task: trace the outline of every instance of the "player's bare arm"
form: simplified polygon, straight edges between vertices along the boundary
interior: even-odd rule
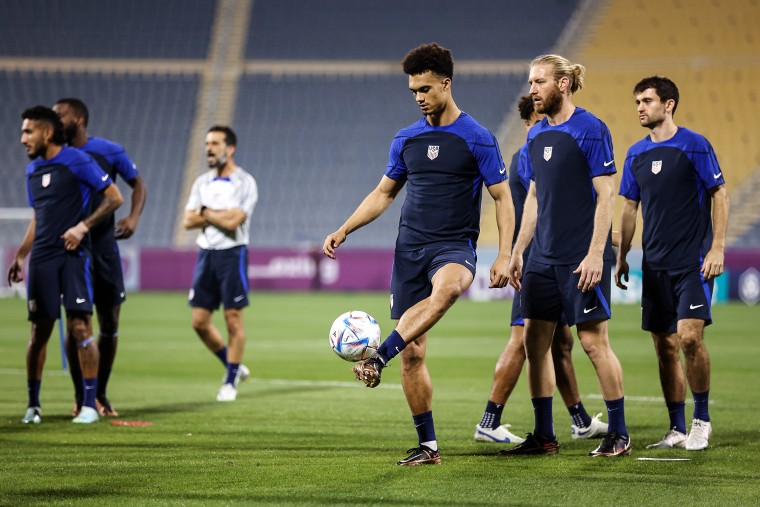
[[[713,239],[711,247],[705,257],[701,270],[706,280],[719,276],[723,273],[725,244],[729,210],[729,202],[727,192],[724,185],[720,185],[710,190],[713,206],[712,212],[713,228]]]
[[[213,210],[209,208],[203,207],[199,210],[199,216],[204,219],[206,223],[226,231],[233,231],[243,223],[246,219],[246,215],[240,208],[232,208],[225,210]]]
[[[594,218],[594,225],[592,237],[588,252],[586,256],[573,273],[580,274],[578,288],[584,292],[590,291],[601,281],[603,268],[603,254],[607,239],[611,229],[614,195],[614,179],[612,175],[601,175],[592,179],[592,183],[597,194],[597,200]]]
[[[381,215],[390,205],[403,187],[404,183],[392,179],[384,175],[376,188],[366,196],[353,213],[339,229],[326,237],[323,246],[323,254],[332,259],[336,259],[335,250],[345,241],[347,236],[352,232],[371,222]]]
[[[629,278],[629,266],[626,259],[628,251],[630,251],[632,239],[635,231],[638,208],[638,201],[626,198],[625,197],[621,216],[618,245],[615,275],[615,282],[618,287],[626,291],[627,287],[623,282],[627,283]]]
[[[36,222],[34,213],[20,246],[8,271],[8,284],[21,282],[23,278],[21,275],[24,261],[31,249],[35,234]]]
[[[523,215],[518,236],[512,251],[509,268],[509,284],[517,290],[521,290],[521,284],[523,264],[523,253],[532,240],[535,233],[537,218],[537,202],[535,182],[531,181],[523,208]]]
[[[84,236],[93,226],[98,224],[123,204],[124,200],[122,195],[116,185],[112,183],[104,189],[103,193],[104,197],[100,204],[91,215],[66,231],[62,236],[64,243],[66,249],[72,251],[77,249]]]
[[[504,181],[487,187],[488,191],[494,200],[497,226],[499,239],[498,252],[497,257],[490,270],[490,283],[489,288],[503,288],[509,281],[509,266],[511,255],[511,239],[514,233],[514,220],[515,214],[510,190],[507,181]]]
[[[139,174],[135,179],[126,182],[131,186],[131,206],[129,215],[123,218],[117,222],[115,236],[119,239],[128,239],[133,235],[137,228],[147,197],[147,187]]]

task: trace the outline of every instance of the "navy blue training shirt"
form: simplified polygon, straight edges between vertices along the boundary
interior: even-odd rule
[[[116,143],[103,138],[89,137],[87,143],[78,149],[89,154],[110,177],[114,183],[119,175],[127,182],[135,180],[138,175],[137,168],[127,154],[123,147]],[[114,251],[115,247],[114,230],[115,218],[112,212],[108,217],[91,229],[90,234],[92,241],[92,250],[103,252]],[[102,194],[97,193],[92,196],[92,205],[94,209],[99,205],[103,198]]]
[[[406,199],[402,207],[396,250],[413,249],[434,243],[466,244],[475,249],[479,233],[480,207],[483,182],[488,186],[507,180],[506,169],[495,138],[492,133],[480,125],[470,116],[463,112],[451,125],[437,127],[431,126],[424,117],[412,125],[399,131],[391,144],[389,162],[385,172],[386,176],[397,181],[406,181]]]
[[[28,165],[25,172],[26,176],[29,205],[35,209],[35,233],[32,248],[32,258],[38,259],[46,256],[61,255],[65,253],[64,241],[61,237],[68,229],[74,226],[90,214],[92,193],[101,192],[113,182],[89,155],[73,148],[63,147],[58,155],[48,160],[37,158]],[[89,239],[82,242],[86,246]]]
[[[584,109],[577,107],[568,121],[552,127],[546,117],[530,129],[527,140],[528,152],[525,168],[526,176],[535,182],[538,207],[537,225],[531,255],[534,260],[548,265],[568,265],[578,263],[587,255],[593,233],[597,196],[591,180],[596,177],[616,173],[610,133],[606,124]],[[604,252],[604,260],[614,260],[609,233]]]
[[[712,243],[711,200],[709,190],[726,183],[712,147],[704,136],[679,126],[676,134],[670,139],[656,143],[648,136],[631,147],[627,154],[619,193],[626,198],[641,202],[643,218],[643,260],[647,268],[658,270],[677,269],[692,266],[699,267]]]

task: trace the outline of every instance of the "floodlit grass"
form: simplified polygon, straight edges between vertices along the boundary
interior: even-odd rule
[[[117,362],[108,393],[123,419],[153,422],[151,427],[118,427],[105,421],[86,427],[70,423],[73,392],[69,375],[61,370],[57,331],[51,339],[42,387],[43,424],[26,426],[19,422],[26,406],[24,353],[29,331],[23,300],[0,299],[0,504],[155,505],[161,504],[396,505],[760,505],[759,431],[757,426],[760,341],[757,337],[758,309],[735,304],[714,308],[715,325],[706,330],[712,361],[711,415],[715,432],[706,452],[646,450],[644,445],[657,441],[668,429],[668,417],[661,396],[652,341],[639,327],[639,307],[617,306],[610,326],[612,344],[623,365],[627,398],[626,414],[634,446],[633,456],[620,459],[587,458],[596,442],[570,440],[570,418],[556,395],[555,424],[562,448],[558,457],[495,458],[496,446],[473,442],[472,434],[486,404],[496,358],[506,342],[509,302],[458,302],[430,335],[428,361],[435,388],[434,411],[443,465],[409,468],[394,465],[417,441],[400,385],[397,361],[388,366],[379,389],[369,390],[352,381],[349,365],[329,351],[327,335],[332,320],[345,310],[362,309],[377,317],[385,333],[391,330],[385,294],[290,294],[254,294],[246,316],[248,340],[245,363],[252,369],[252,378],[241,386],[236,403],[222,404],[214,400],[224,369],[192,333],[184,294],[133,294],[123,308]],[[518,434],[532,430],[532,411],[525,378],[521,379],[503,415]],[[593,369],[578,345],[574,352],[580,389],[588,411],[604,411]],[[638,462],[637,457],[691,458],[684,462]]]

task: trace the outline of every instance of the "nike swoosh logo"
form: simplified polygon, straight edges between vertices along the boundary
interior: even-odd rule
[[[608,162],[604,162],[604,167],[607,167],[614,163],[614,160],[612,160]]]
[[[108,179],[108,175],[104,175],[101,179],[101,181],[106,181]]]
[[[720,172],[716,174],[713,174],[714,179],[718,179],[722,176],[722,172]]]
[[[584,431],[578,431],[577,434],[581,436],[585,435],[586,434],[590,431],[591,431],[591,428],[588,429]]]
[[[701,305],[690,305],[690,308],[691,310],[699,308],[705,305],[703,304],[699,304]]]
[[[505,174],[506,172],[506,167],[504,167],[498,172],[501,174]]]
[[[235,301],[233,302],[238,302],[242,300],[244,297],[245,296],[241,295],[239,296],[238,296],[233,299]]]
[[[473,267],[475,267],[474,265],[467,260],[465,260],[465,263]]]
[[[76,298],[75,301],[78,304],[84,303],[87,300],[84,298]]]
[[[599,307],[597,306],[594,307],[589,309],[584,308],[583,313],[584,311],[584,315],[585,314],[589,313]]]

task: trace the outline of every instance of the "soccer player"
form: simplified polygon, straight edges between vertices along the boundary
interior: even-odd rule
[[[476,427],[474,437],[475,441],[503,443],[520,443],[525,440],[509,431],[510,424],[501,424],[503,409],[519,378],[525,361],[525,354],[523,330],[524,324],[519,293],[515,293],[512,306],[511,319],[511,333],[508,343],[499,358],[496,365],[489,399],[481,421]],[[556,328],[552,342],[552,353],[558,388],[571,416],[571,435],[573,439],[590,438],[601,436],[607,433],[608,425],[600,420],[600,414],[592,418],[586,411],[579,395],[572,360],[573,335],[563,316]],[[531,181],[523,177],[524,160],[527,155],[527,145],[523,145],[513,156],[510,164],[508,181],[515,210],[515,221],[518,225],[522,217],[524,204]],[[523,96],[518,103],[518,109],[527,131],[546,116],[536,112],[531,96]],[[514,230],[513,245],[517,238],[518,230]],[[529,245],[524,254],[527,259],[529,253]]]
[[[458,108],[452,97],[453,60],[450,50],[433,43],[419,46],[408,53],[402,63],[412,95],[423,115],[418,121],[397,133],[391,145],[389,162],[379,184],[364,200],[340,228],[325,238],[323,252],[331,259],[350,233],[372,221],[383,213],[406,183],[407,195],[402,209],[391,280],[391,318],[398,321],[396,327],[381,345],[376,356],[353,367],[356,377],[368,387],[375,387],[380,383],[382,369],[400,352],[402,384],[418,436],[418,446],[408,451],[409,457],[398,461],[399,465],[437,464],[441,462],[432,416],[432,384],[425,361],[428,332],[472,283],[476,264],[476,244],[479,233],[480,203],[483,183],[495,201],[499,240],[499,252],[490,272],[491,287],[504,287],[508,280],[509,249],[514,226],[514,213],[508,186],[506,170],[495,137],[470,116]]]
[[[708,407],[710,380],[710,359],[704,340],[704,327],[712,323],[710,308],[714,279],[722,274],[729,207],[724,177],[711,145],[702,135],[676,125],[673,118],[679,101],[679,92],[674,82],[665,77],[651,76],[638,82],[633,89],[640,124],[649,130],[649,135],[628,149],[619,193],[625,198],[620,228],[621,241],[615,274],[616,285],[625,290],[629,269],[626,258],[635,229],[639,201],[643,214],[642,313],[642,329],[650,331],[658,358],[660,380],[670,418],[670,428],[661,441],[647,447],[654,448],[684,447],[688,450],[705,450],[712,431]],[[687,380],[695,401],[691,430],[686,436],[685,405]],[[685,376],[680,361],[681,349],[685,358]]]
[[[185,209],[184,224],[185,229],[199,229],[197,243],[200,248],[188,300],[192,310],[192,327],[210,351],[216,355],[225,366],[226,374],[216,399],[221,402],[236,401],[238,384],[249,376],[250,371],[242,362],[246,338],[243,319],[243,308],[249,305],[247,268],[248,264],[249,220],[258,198],[256,181],[249,173],[236,165],[234,159],[238,139],[232,128],[216,125],[208,130],[205,142],[209,170],[195,180]],[[212,319],[212,312],[219,308],[220,303],[224,303],[224,315],[228,336],[227,347]]]
[[[559,447],[553,428],[552,402],[555,380],[551,351],[554,332],[562,313],[570,325],[575,325],[582,346],[594,365],[608,412],[609,424],[608,432],[590,456],[620,456],[630,453],[631,443],[625,423],[622,368],[609,343],[607,321],[611,318],[610,301],[612,263],[611,228],[615,170],[611,137],[605,124],[587,111],[574,105],[570,97],[583,86],[585,68],[558,55],[542,55],[531,62],[529,76],[530,92],[537,112],[548,115],[528,132],[526,170],[531,182],[525,204],[519,235],[513,250],[510,266],[510,283],[521,292],[525,322],[524,330],[530,391],[535,415],[534,431],[517,447],[499,452],[503,454],[557,454]],[[523,267],[523,254],[535,234],[530,256]]]
[[[26,358],[28,393],[28,407],[22,423],[41,423],[40,387],[47,345],[62,303],[66,311],[67,324],[78,347],[78,362],[81,366],[83,389],[82,408],[73,423],[93,423],[99,420],[96,403],[98,364],[98,348],[92,335],[92,265],[88,232],[111,214],[123,203],[123,197],[109,175],[103,172],[90,156],[78,150],[64,146],[64,129],[59,117],[53,110],[41,105],[23,111],[21,140],[32,162],[25,168],[29,203],[33,208],[33,217],[8,273],[9,282],[20,282],[24,260],[31,250],[28,278],[28,317],[32,324]],[[92,195],[103,192],[103,198],[90,215]]]
[[[103,138],[88,136],[89,110],[82,100],[75,98],[64,98],[57,101],[53,108],[63,123],[66,142],[72,147],[79,149],[90,155],[114,182],[120,175],[132,189],[130,213],[116,224],[114,214],[110,215],[90,231],[94,277],[94,302],[99,326],[98,347],[100,353],[96,402],[101,416],[118,416],[117,411],[112,408],[107,396],[107,386],[113,366],[118,344],[118,328],[121,304],[126,300],[122,269],[117,239],[126,239],[132,236],[136,230],[146,199],[147,189],[135,165],[121,146]],[[73,410],[75,417],[81,408],[83,396],[81,385],[82,374],[77,357],[77,345],[68,328],[66,343],[66,349],[69,362],[69,370],[75,386],[76,405]],[[102,198],[102,194],[93,194],[93,205],[97,206]]]

